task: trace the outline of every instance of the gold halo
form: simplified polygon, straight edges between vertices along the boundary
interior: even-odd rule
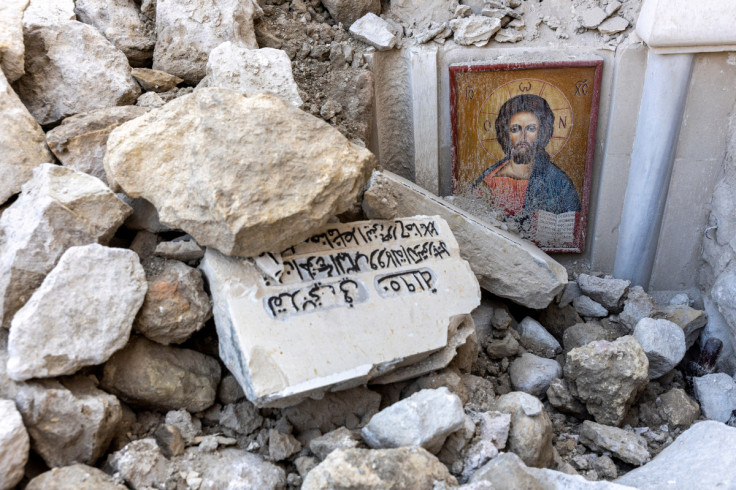
[[[508,99],[521,94],[533,94],[543,97],[548,103],[554,115],[553,135],[545,148],[553,159],[566,144],[572,131],[573,123],[573,114],[571,105],[561,90],[551,83],[541,80],[530,78],[522,78],[510,81],[496,88],[482,104],[479,112],[477,134],[481,145],[492,158],[495,163],[506,156],[497,140],[495,128],[495,122],[501,107]]]

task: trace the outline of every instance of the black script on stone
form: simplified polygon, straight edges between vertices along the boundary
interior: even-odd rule
[[[427,268],[404,271],[396,273],[383,275],[375,277],[375,287],[380,296],[384,298],[389,298],[428,291],[432,293],[437,293],[436,285],[437,281],[436,276],[432,270]]]
[[[364,283],[358,279],[350,278],[344,278],[340,280],[329,282],[317,282],[295,289],[273,294],[264,298],[264,307],[270,317],[280,320],[285,320],[292,316],[328,310],[333,308],[344,307],[350,308],[367,300],[369,296],[368,291]]]

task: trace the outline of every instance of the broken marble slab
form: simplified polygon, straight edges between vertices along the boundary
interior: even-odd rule
[[[214,315],[220,341],[220,356],[242,386],[248,398],[258,406],[292,406],[310,394],[346,389],[420,361],[445,348],[455,328],[462,336],[467,329],[458,328],[480,301],[480,289],[468,263],[460,257],[458,245],[446,221],[439,217],[416,216],[412,218],[325,225],[311,237],[279,254],[264,254],[257,258],[230,258],[209,247],[200,266],[209,282],[214,304]]]

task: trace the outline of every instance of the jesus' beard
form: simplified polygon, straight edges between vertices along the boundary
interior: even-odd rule
[[[521,142],[511,149],[511,157],[516,164],[524,165],[528,164],[532,162],[536,153],[535,148],[527,143]]]

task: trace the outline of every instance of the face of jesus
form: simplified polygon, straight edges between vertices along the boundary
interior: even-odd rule
[[[519,112],[510,117],[508,129],[511,145],[511,156],[515,163],[520,164],[527,164],[532,162],[536,151],[536,141],[539,131],[539,121],[536,115],[531,112]]]

